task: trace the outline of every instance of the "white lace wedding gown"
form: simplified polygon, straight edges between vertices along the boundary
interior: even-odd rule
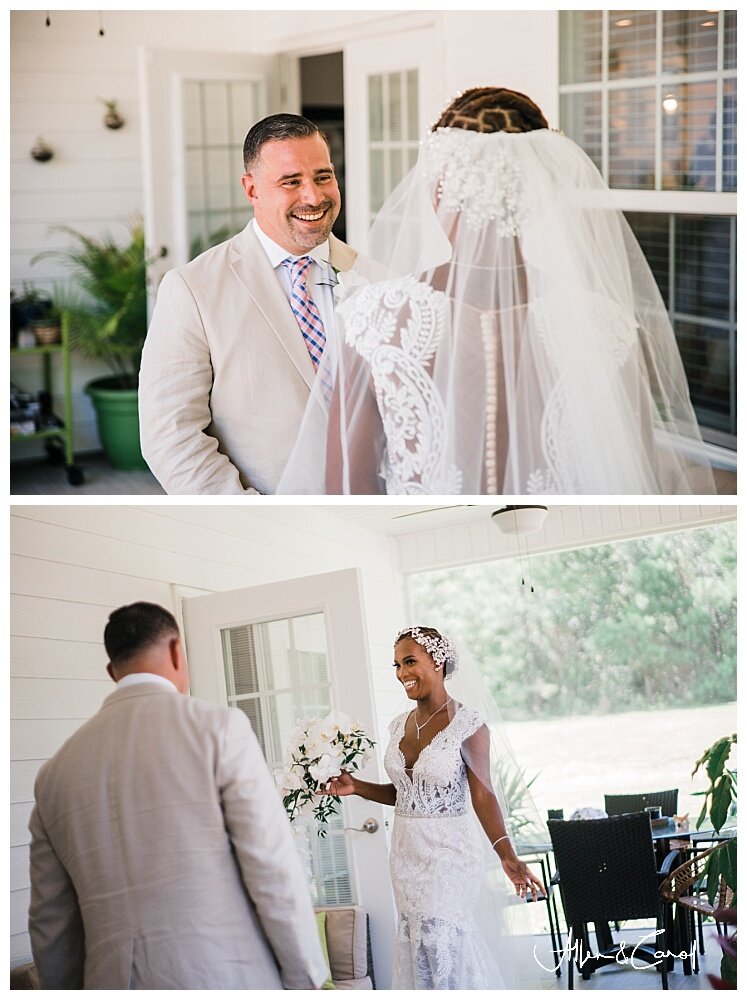
[[[409,711],[395,718],[389,727],[391,738],[384,758],[385,768],[397,791],[390,855],[390,871],[398,913],[393,989],[505,989],[505,984],[494,963],[474,919],[473,910],[481,890],[484,874],[484,835],[470,807],[467,773],[461,751],[462,743],[484,723],[478,713],[461,705],[448,725],[421,752],[409,777],[400,747]]]

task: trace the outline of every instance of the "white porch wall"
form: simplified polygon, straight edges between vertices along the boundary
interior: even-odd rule
[[[174,506],[18,506],[11,508],[11,612],[10,945],[12,966],[31,960],[26,926],[29,897],[27,822],[32,808],[34,778],[40,766],[84,720],[94,714],[113,686],[106,674],[102,634],[110,610],[139,599],[159,603],[175,612],[172,585],[208,591],[221,591],[357,566],[361,571],[379,731],[376,737],[380,749],[387,722],[402,708],[403,699],[394,686],[391,668],[391,638],[406,621],[406,605],[395,540],[341,521],[317,507],[284,507],[278,504],[261,508]]]
[[[139,46],[184,50],[308,54],[344,49],[346,42],[369,37],[380,45],[384,35],[434,23],[440,38],[439,53],[434,53],[441,75],[439,105],[466,87],[490,83],[525,91],[541,105],[552,125],[557,122],[557,11],[438,12],[352,11],[271,12],[229,11],[104,11],[105,37],[98,37],[98,11],[51,11],[51,27],[44,26],[45,11],[11,11],[10,182],[10,285],[17,290],[28,280],[44,290],[65,279],[65,270],[53,259],[31,266],[30,260],[42,250],[68,246],[68,238],[49,229],[63,223],[92,236],[107,233],[124,240],[128,221],[143,210],[142,149],[137,62]],[[87,382],[107,369],[75,357],[73,375],[75,447],[82,452],[99,448],[93,408],[82,390]],[[41,367],[36,358],[14,359],[13,373],[20,386],[34,392],[41,388]],[[98,98],[116,99],[127,125],[115,132],[102,126],[104,110]],[[30,157],[30,149],[40,134],[56,152],[51,162],[39,164]],[[39,442],[14,443],[13,457],[44,454]]]

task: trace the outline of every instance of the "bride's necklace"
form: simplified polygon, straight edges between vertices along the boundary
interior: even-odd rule
[[[414,721],[418,741],[419,742],[421,730],[426,727],[431,720],[444,708],[445,708],[452,699],[449,696],[442,706],[439,707],[423,724],[419,724],[417,720],[417,709],[415,709],[414,717]]]

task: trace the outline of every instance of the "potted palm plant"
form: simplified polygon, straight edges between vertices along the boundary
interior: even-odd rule
[[[67,227],[57,227],[73,239],[73,245],[65,250],[44,252],[35,258],[53,257],[69,264],[78,290],[68,290],[61,305],[68,317],[71,346],[90,359],[104,362],[112,371],[111,375],[95,379],[86,386],[86,392],[93,402],[102,444],[114,468],[133,471],[147,468],[140,449],[137,403],[138,374],[141,354],[147,330],[146,256],[143,224],[139,218],[131,223],[128,244],[120,246],[110,237],[94,238]]]

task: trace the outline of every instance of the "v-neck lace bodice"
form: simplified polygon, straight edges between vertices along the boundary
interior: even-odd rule
[[[404,756],[400,748],[409,712],[404,713],[394,719],[390,726],[391,739],[384,758],[385,769],[397,791],[395,811],[399,815],[416,817],[462,816],[468,811],[468,789],[466,768],[461,752],[462,743],[482,725],[482,718],[473,710],[460,705],[449,724],[434,737],[421,751],[409,775]]]

